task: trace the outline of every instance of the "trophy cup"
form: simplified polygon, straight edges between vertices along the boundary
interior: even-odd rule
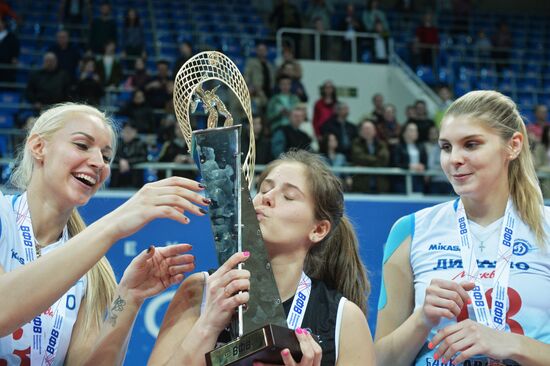
[[[220,52],[208,51],[195,55],[184,64],[176,75],[174,87],[174,103],[177,119],[191,153],[197,164],[206,187],[206,193],[211,202],[209,213],[219,265],[223,263],[233,254],[239,251],[249,251],[253,255],[238,268],[245,268],[251,272],[250,298],[246,307],[239,306],[230,326],[231,341],[205,355],[207,366],[251,365],[253,361],[282,364],[281,350],[288,347],[295,358],[301,359],[300,347],[293,330],[287,329],[286,318],[252,202],[249,190],[253,180],[255,152],[254,134],[250,132],[249,150],[241,167],[241,125],[233,126],[233,117],[223,102],[216,94],[220,84],[209,90],[203,87],[203,83],[220,82],[226,85],[236,96],[252,127],[250,97],[246,83],[235,64]],[[196,110],[200,103],[207,116],[207,129],[192,131],[189,114]],[[225,118],[224,127],[217,127],[220,114]]]

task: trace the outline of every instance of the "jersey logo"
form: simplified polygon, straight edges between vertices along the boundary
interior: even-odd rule
[[[526,241],[522,239],[519,239],[514,242],[513,250],[513,254],[517,256],[522,256],[526,254],[531,250],[533,250],[533,249],[530,244]]]

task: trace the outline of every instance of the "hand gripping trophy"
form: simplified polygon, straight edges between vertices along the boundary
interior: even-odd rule
[[[220,85],[208,90],[203,89],[203,82],[217,81],[226,85],[236,96],[247,117],[249,126],[253,126],[249,93],[245,80],[233,62],[226,56],[218,52],[209,51],[197,54],[186,62],[177,73],[174,88],[174,106],[179,125],[195,159],[207,188],[206,193],[212,202],[209,213],[219,264],[224,263],[230,256],[238,251],[247,251],[254,253],[245,264],[239,264],[251,272],[250,299],[246,307],[240,306],[231,323],[231,342],[206,354],[206,364],[214,366],[237,365],[251,365],[254,360],[270,363],[282,363],[279,351],[288,347],[298,360],[302,355],[294,332],[287,328],[286,318],[259,227],[249,190],[253,178],[255,153],[254,134],[250,133],[249,151],[241,168],[241,125],[233,126],[233,117],[216,93]],[[207,116],[207,129],[192,131],[189,115],[197,109],[200,103]],[[225,118],[224,127],[218,127],[219,114]]]

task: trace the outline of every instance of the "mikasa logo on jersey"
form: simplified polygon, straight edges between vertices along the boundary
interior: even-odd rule
[[[455,251],[460,251],[460,247],[457,245],[447,245],[439,243],[435,244],[430,244],[428,250],[431,251],[452,251],[457,252]]]

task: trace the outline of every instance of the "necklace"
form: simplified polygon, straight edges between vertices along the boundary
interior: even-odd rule
[[[39,258],[41,257],[41,251],[42,247],[36,240],[35,242],[35,247],[36,257]]]
[[[485,236],[483,239],[481,239],[475,234],[473,230],[470,230],[470,232],[475,239],[480,242],[479,247],[482,253],[486,247],[484,244],[497,230],[501,226],[497,226],[487,234]]]

